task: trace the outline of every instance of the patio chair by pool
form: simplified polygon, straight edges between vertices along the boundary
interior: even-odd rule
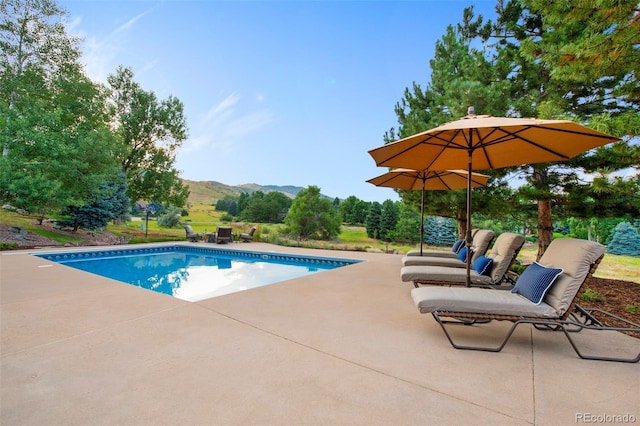
[[[411,254],[412,252],[407,253],[407,255],[401,259],[404,266],[430,265],[466,268],[466,256],[459,253],[464,249],[466,254],[466,248],[463,240],[458,250],[454,251],[455,246],[449,251],[440,251],[436,250],[424,251],[422,256]],[[495,231],[480,229],[475,232],[471,245],[472,255],[472,263],[476,261],[480,256],[484,256],[495,236]]]
[[[210,238],[210,242],[221,243],[229,243],[233,242],[232,227],[218,227],[216,232],[212,238]]]
[[[488,256],[481,256],[473,262],[473,267],[470,272],[471,285],[476,286],[490,287],[499,285],[505,280],[510,267],[517,256],[525,241],[524,236],[514,233],[503,233],[498,236]],[[452,285],[465,285],[467,276],[466,267],[459,267],[428,265],[424,266],[405,266],[401,268],[401,279],[405,282],[413,281],[415,288],[421,284]]]
[[[195,233],[190,225],[186,225],[185,227],[186,237],[187,240],[192,242],[196,242],[203,239],[204,235],[201,233]]]
[[[240,233],[238,238],[244,242],[249,242],[253,240],[253,236],[256,230],[256,227],[251,227],[251,228],[248,233]]]
[[[628,326],[616,327],[606,327],[594,316],[593,312],[608,313],[599,310],[585,309],[576,304],[576,300],[588,277],[594,273],[605,252],[605,246],[590,241],[568,238],[553,240],[538,263],[534,263],[525,270],[511,291],[491,290],[476,288],[432,287],[421,287],[412,290],[412,298],[421,313],[431,313],[441,327],[452,346],[457,349],[461,349],[499,352],[507,343],[517,326],[521,324],[531,324],[539,330],[562,330],[579,358],[608,361],[635,362],[640,361],[640,353],[630,358],[622,358],[583,354],[569,333],[586,329],[604,331],[631,331],[640,332],[640,325],[621,319]],[[485,324],[493,320],[514,322],[503,340],[497,347],[461,345],[455,342],[445,324]]]

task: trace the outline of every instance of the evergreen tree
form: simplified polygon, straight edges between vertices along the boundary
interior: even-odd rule
[[[439,246],[451,246],[457,240],[457,235],[454,221],[449,218],[428,216],[425,219],[424,243],[428,245]]]
[[[466,10],[461,30],[468,38],[478,37],[494,55],[494,62],[508,73],[509,91],[504,96],[509,99],[511,114],[544,118],[566,118],[587,124],[596,129],[622,137],[623,141],[584,154],[562,164],[538,164],[521,168],[529,184],[520,190],[523,198],[537,202],[539,258],[552,239],[552,210],[558,213],[586,217],[590,215],[609,216],[621,208],[628,211],[640,208],[637,192],[628,192],[630,186],[638,189],[637,176],[630,185],[626,180],[611,178],[611,173],[640,163],[640,147],[631,142],[640,128],[638,70],[638,44],[640,36],[637,26],[637,2],[628,0],[618,2],[573,0],[562,2],[549,2],[538,0],[500,0],[497,6],[498,17],[495,22],[484,22],[481,16],[475,19],[471,8]],[[596,173],[602,177],[590,183],[581,182],[579,172]]]
[[[406,89],[403,99],[395,107],[399,125],[398,130],[390,129],[384,137],[386,143],[432,128],[465,115],[468,106],[473,105],[484,114],[505,115],[509,108],[508,97],[504,96],[508,89],[509,84],[504,71],[498,67],[481,51],[471,47],[471,40],[455,27],[449,25],[444,36],[436,42],[435,57],[430,61],[431,73],[430,81],[424,88],[415,81],[411,88]],[[473,194],[474,198],[473,211],[479,213],[504,215],[514,204],[512,191],[505,182],[499,180],[509,169],[490,171],[482,171],[497,177],[490,181],[490,186],[485,189],[474,189]],[[425,198],[425,214],[455,218],[460,232],[463,236],[466,229],[466,191],[428,191],[428,182]],[[400,191],[399,193],[403,201],[419,208],[421,196],[419,191]]]
[[[413,244],[419,242],[420,236],[419,228],[420,224],[420,215],[412,206],[402,203],[398,203],[399,214],[395,229],[389,232],[388,234],[391,240],[401,242],[406,242]]]
[[[358,201],[358,198],[352,195],[344,200],[339,206],[339,210],[342,217],[343,222],[349,224],[353,224],[357,223],[354,218],[356,205]]]
[[[617,225],[613,234],[613,238],[607,247],[608,252],[614,254],[640,257],[640,235],[637,229],[627,222],[622,222]]]
[[[365,223],[370,203],[361,200],[354,196],[350,196],[340,203],[339,210],[345,223],[356,225],[366,224]]]
[[[370,205],[365,224],[367,235],[370,238],[380,238],[381,232],[381,222],[382,206],[379,202],[375,201],[370,204]]]
[[[250,201],[250,196],[247,192],[243,192],[239,195],[237,203],[237,214],[238,216],[242,216],[244,211],[247,207]]]
[[[98,193],[96,193],[91,201],[82,206],[69,206],[61,213],[64,215],[69,215],[70,219],[61,221],[63,224],[71,226],[75,232],[80,228],[90,230],[96,230],[104,228],[110,220],[121,218],[129,212],[130,201],[126,194],[126,184],[123,178],[121,181],[110,185],[103,185]]]
[[[382,209],[380,219],[380,234],[379,238],[386,241],[390,240],[390,234],[396,227],[397,222],[399,213],[396,203],[391,200],[387,200],[382,203]]]

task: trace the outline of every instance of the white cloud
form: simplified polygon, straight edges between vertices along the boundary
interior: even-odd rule
[[[152,8],[135,16],[117,27],[104,37],[100,37],[83,31],[81,27],[82,21],[82,17],[74,17],[68,28],[70,33],[75,31],[75,35],[84,39],[82,60],[85,64],[85,69],[87,74],[92,80],[106,83],[106,79],[109,74],[114,72],[118,64],[122,62],[120,58],[121,54],[126,51],[127,46],[129,42],[128,35],[138,21],[151,12]],[[143,71],[146,71],[155,66],[158,61],[151,61],[143,66]]]
[[[74,17],[71,21],[67,23],[66,28],[68,33],[72,34],[76,32],[76,27],[77,29],[80,25],[82,21],[82,17],[80,16],[76,16],[78,17]]]
[[[213,105],[208,111],[200,116],[192,130],[194,136],[185,141],[183,146],[184,152],[195,151],[208,147],[214,147],[218,150],[222,149],[226,150],[235,149],[241,145],[246,138],[256,133],[273,121],[274,115],[269,109],[263,109],[248,111],[241,103],[241,97],[236,93],[232,93],[217,104]]]
[[[121,25],[112,32],[112,34],[115,34],[129,30],[133,27],[135,23],[150,12],[150,10],[149,10],[139,14],[133,18]]]
[[[232,108],[240,99],[236,92],[232,94],[228,96],[222,101],[218,104],[213,106],[207,113],[203,119],[204,122],[218,119],[218,117],[222,115],[226,115],[234,110]]]

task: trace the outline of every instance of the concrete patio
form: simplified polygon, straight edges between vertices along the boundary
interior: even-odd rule
[[[286,252],[363,259],[361,263],[247,291],[191,303],[56,264],[23,252],[3,252],[0,257],[1,361],[0,425],[69,425],[80,424],[131,425],[181,424],[186,425],[222,424],[255,425],[331,424],[392,425],[526,424],[545,425],[606,422],[640,423],[640,365],[580,360],[561,333],[545,332],[521,325],[502,353],[453,350],[432,316],[419,313],[410,298],[411,284],[399,281],[400,255],[287,248],[260,243],[227,245],[234,249]],[[577,336],[584,348],[637,351],[640,340],[614,332],[597,334],[584,332]],[[511,323],[495,322],[488,325],[455,327],[456,336],[491,340]]]

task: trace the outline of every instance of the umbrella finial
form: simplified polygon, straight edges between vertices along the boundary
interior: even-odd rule
[[[475,115],[475,110],[474,106],[469,106],[468,108],[467,115],[470,116]]]

